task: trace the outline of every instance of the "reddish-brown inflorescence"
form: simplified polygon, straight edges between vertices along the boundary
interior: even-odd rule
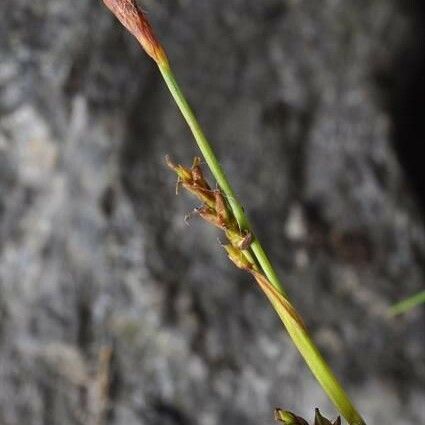
[[[199,157],[195,157],[192,167],[190,169],[181,165],[176,165],[166,156],[167,165],[178,175],[177,189],[180,184],[187,190],[196,196],[202,202],[202,206],[194,210],[187,218],[197,214],[206,221],[224,231],[230,243],[236,248],[240,250],[244,250],[248,249],[252,242],[254,236],[249,232],[241,231],[236,220],[231,213],[231,211],[220,189],[211,189],[203,174],[201,167],[201,161]]]
[[[274,287],[260,270],[247,252],[253,240],[253,235],[249,232],[244,232],[239,229],[237,222],[228,206],[225,198],[219,189],[212,190],[206,180],[202,171],[200,158],[196,157],[191,168],[175,164],[166,156],[167,165],[178,175],[178,185],[182,185],[187,190],[193,194],[202,202],[202,206],[194,210],[188,217],[197,214],[206,221],[211,224],[224,231],[229,243],[223,246],[227,252],[229,258],[237,267],[250,273],[255,279],[261,288],[266,294],[272,304],[278,304],[282,306],[290,317],[299,324],[300,327],[305,328],[304,324],[297,312],[287,299],[278,291]]]
[[[152,28],[144,13],[140,8],[135,0],[103,0],[104,3],[132,35],[134,35],[148,55],[152,57],[158,65],[164,66],[168,65],[168,60],[164,50],[156,37]]]

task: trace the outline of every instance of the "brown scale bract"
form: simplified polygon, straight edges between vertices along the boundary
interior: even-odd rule
[[[165,53],[163,49],[155,35],[153,30],[143,11],[140,9],[135,0],[103,0],[104,3],[108,8],[118,19],[127,30],[133,35],[134,35],[148,55],[152,57],[159,65],[167,65],[168,61]]]

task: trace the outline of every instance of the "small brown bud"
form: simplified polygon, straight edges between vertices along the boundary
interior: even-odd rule
[[[252,243],[254,238],[251,232],[247,232],[243,237],[238,246],[239,248],[243,250],[247,250],[250,246]]]
[[[248,270],[250,271],[253,267],[253,266],[243,253],[242,251],[234,247],[230,244],[224,245],[224,247],[226,249],[229,259],[239,268],[244,270]]]
[[[193,163],[191,169],[192,173],[192,177],[194,182],[202,184],[202,182],[205,182],[205,178],[204,178],[201,166],[201,158],[199,157],[194,157]]]
[[[281,422],[285,425],[308,425],[308,424],[305,420],[300,417],[297,416],[292,413],[287,411],[283,411],[282,409],[278,408],[276,409],[275,410],[275,421]]]
[[[233,246],[241,250],[247,250],[250,246],[253,240],[253,236],[251,232],[246,233],[242,233],[239,231],[234,230],[234,228],[224,228],[226,236],[232,245]]]
[[[182,186],[187,190],[193,194],[204,204],[213,209],[215,208],[215,203],[214,198],[210,190],[209,190],[199,187],[191,182],[186,182],[182,181]]]
[[[177,165],[173,163],[168,155],[165,158],[166,163],[168,167],[174,171],[178,176],[181,182],[191,182],[192,180],[192,175],[191,170],[179,164]]]
[[[163,49],[155,35],[151,26],[145,15],[137,4],[136,0],[103,0],[105,4],[118,19],[122,24],[139,42],[148,55],[152,57],[158,65],[167,66],[168,64],[168,59]]]
[[[197,211],[201,217],[202,218],[209,223],[221,229],[223,229],[223,224],[220,218],[219,218],[214,210],[207,206],[204,206],[198,209],[197,210]]]
[[[315,420],[314,424],[317,425],[341,425],[341,420],[339,416],[335,421],[336,422],[331,423],[331,421],[323,417],[320,412],[319,409],[315,409]]]
[[[230,223],[230,215],[227,208],[224,198],[220,190],[215,190],[214,192],[215,202],[215,206],[217,213],[218,217],[225,223]]]

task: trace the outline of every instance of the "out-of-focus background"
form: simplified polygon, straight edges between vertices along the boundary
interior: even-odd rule
[[[0,425],[272,425],[273,407],[281,406],[311,418],[315,406],[331,416],[336,414],[281,328],[281,324],[252,279],[229,264],[217,240],[218,233],[194,218],[188,228],[182,219],[197,203],[185,194],[175,197],[175,178],[164,165],[164,155],[189,165],[197,150],[154,65],[98,0],[1,0],[0,7]],[[370,425],[418,425],[425,420],[424,308],[392,319],[386,315],[389,305],[424,288],[425,249],[424,208],[424,55],[423,2],[387,0],[263,0],[147,0],[142,3],[168,51],[176,73],[291,296],[326,356]]]

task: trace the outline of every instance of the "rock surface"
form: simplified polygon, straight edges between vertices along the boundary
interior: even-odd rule
[[[188,165],[197,151],[154,66],[98,0],[2,0],[0,35],[0,425],[192,425],[248,425],[273,423],[272,412],[277,405],[311,418],[315,406],[333,417],[331,405],[310,375],[262,295],[248,277],[231,267],[217,241],[217,233],[195,219],[187,228],[182,218],[195,204],[187,195],[174,196],[174,176],[164,167],[164,154]],[[425,419],[424,309],[394,319],[386,316],[388,305],[424,287],[425,231],[419,194],[400,161],[394,135],[404,134],[394,113],[405,99],[398,83],[410,77],[410,68],[397,66],[399,59],[414,49],[418,27],[411,12],[394,0],[344,1],[271,0],[147,1],[143,2],[167,50],[183,88],[197,112],[278,271],[321,348],[370,424],[418,425]]]

